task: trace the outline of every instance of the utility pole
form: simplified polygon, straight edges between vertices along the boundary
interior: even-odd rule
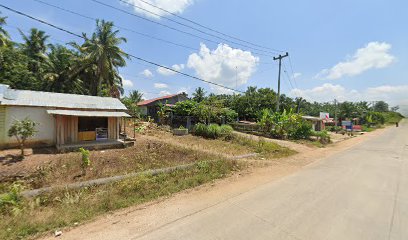
[[[338,126],[337,119],[337,101],[338,100],[334,99],[334,104],[335,108],[334,115],[336,127]]]
[[[281,69],[281,60],[284,58],[289,56],[288,52],[287,51],[285,55],[280,55],[277,57],[273,57],[273,60],[279,60],[279,67],[278,82],[278,86],[277,101],[276,112],[280,111],[279,110],[280,100],[280,85]]]

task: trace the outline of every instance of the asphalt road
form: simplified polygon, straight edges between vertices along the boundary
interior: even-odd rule
[[[368,240],[381,239],[408,239],[408,122],[403,122],[399,128],[390,128],[378,137],[371,139],[335,155],[313,164],[298,172],[281,180],[263,185],[243,194],[212,207],[157,228],[133,239],[192,239],[196,240],[221,239],[252,239],[285,239],[289,240],[311,239],[316,240],[325,239]]]

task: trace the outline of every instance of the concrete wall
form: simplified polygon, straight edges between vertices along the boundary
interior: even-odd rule
[[[47,108],[37,107],[31,107],[9,106],[5,106],[5,132],[1,134],[3,134],[3,143],[0,142],[1,146],[0,147],[14,147],[17,143],[15,137],[8,137],[7,132],[10,127],[16,119],[21,120],[27,117],[29,118],[38,124],[36,128],[37,132],[34,137],[29,138],[27,141],[27,146],[47,146],[55,144],[55,121],[54,117],[46,112]]]

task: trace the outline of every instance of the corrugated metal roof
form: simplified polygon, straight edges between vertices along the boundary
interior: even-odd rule
[[[47,110],[48,115],[49,114],[58,115],[74,116],[93,117],[129,117],[131,116],[124,112],[118,112],[98,111],[87,111],[69,110]]]
[[[108,97],[103,97],[83,95],[72,94],[56,93],[36,91],[22,90],[17,90],[6,88],[9,86],[0,84],[0,104],[3,105],[28,106],[49,107],[67,108],[84,109],[95,109],[118,110],[127,110],[127,108],[123,105],[119,99]]]
[[[157,101],[171,98],[182,94],[181,92],[180,94],[176,94],[168,95],[152,99],[142,101],[142,102],[137,103],[138,106],[144,106],[154,102]]]

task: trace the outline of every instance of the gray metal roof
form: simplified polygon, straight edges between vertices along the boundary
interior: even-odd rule
[[[47,110],[48,115],[49,114],[58,115],[74,116],[93,117],[129,117],[131,116],[124,112],[118,112],[98,111],[90,111],[72,110]]]
[[[8,86],[0,83],[0,105],[28,106],[47,107],[67,108],[78,109],[94,109],[117,110],[127,110],[127,108],[123,105],[119,99],[108,97],[103,97],[83,95],[56,93],[35,91],[23,90],[16,90],[8,88]]]

